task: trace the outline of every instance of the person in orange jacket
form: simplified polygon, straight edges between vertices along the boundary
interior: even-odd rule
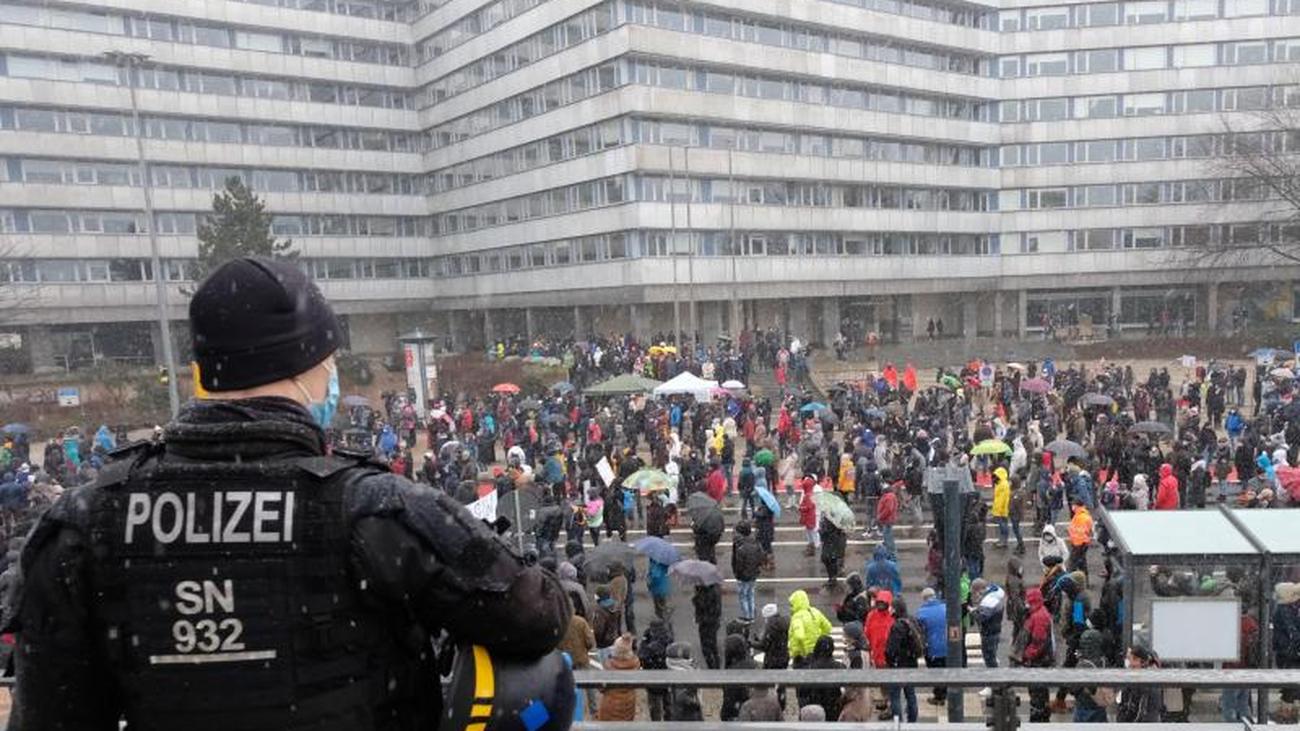
[[[1160,476],[1154,509],[1161,510],[1177,510],[1180,506],[1179,483],[1177,478],[1173,475],[1173,469],[1170,463],[1163,463],[1160,468]]]
[[[871,611],[867,612],[865,630],[870,652],[872,666],[878,668],[887,667],[886,654],[887,641],[894,621],[894,617],[891,611],[893,596],[892,591],[881,589],[875,593]]]
[[[815,555],[820,545],[820,538],[817,529],[817,515],[816,507],[812,499],[814,484],[812,477],[804,477],[799,484],[802,492],[802,497],[799,504],[799,520],[805,531],[807,542],[804,555],[809,556]]]
[[[1092,542],[1094,522],[1082,500],[1075,499],[1072,506],[1073,514],[1068,530],[1070,550],[1067,566],[1067,571],[1079,570],[1087,574],[1087,564],[1086,557],[1087,551]]]

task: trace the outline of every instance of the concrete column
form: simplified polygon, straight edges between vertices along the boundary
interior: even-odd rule
[[[24,336],[26,348],[30,359],[32,373],[47,373],[62,370],[55,360],[53,342],[48,325],[32,325],[26,329]]]
[[[494,322],[493,311],[486,308],[483,312],[483,328],[485,343],[488,347],[494,346],[497,340],[497,336]]]
[[[585,329],[582,317],[581,307],[575,305],[573,308],[574,334],[575,338],[579,340],[584,339],[585,334]]]
[[[1206,303],[1206,314],[1205,328],[1209,334],[1215,334],[1218,328],[1219,300],[1219,283],[1212,282],[1207,284]]]
[[[632,333],[638,341],[643,341],[649,336],[650,332],[649,325],[646,321],[646,305],[638,304],[629,304],[630,312],[630,317]]]
[[[963,336],[967,339],[974,339],[977,335],[978,307],[978,294],[970,293],[961,297]]]
[[[744,301],[733,299],[727,303],[730,312],[729,319],[729,333],[732,337],[734,342],[738,343],[739,336],[742,330],[746,329]]]
[[[1122,311],[1122,288],[1116,287],[1111,289],[1111,310],[1114,315],[1114,319],[1116,323],[1120,323],[1120,314]],[[1114,337],[1119,337],[1120,332],[1109,334]]]
[[[1003,319],[1004,297],[1002,290],[994,291],[993,334],[995,338],[1001,338],[1003,334]]]
[[[1017,291],[1017,335],[1020,340],[1024,340],[1027,336],[1027,290],[1022,289]]]
[[[535,317],[533,308],[524,308],[525,320],[525,333],[530,345],[533,341],[535,336]]]
[[[827,298],[822,301],[822,321],[821,325],[822,343],[828,347],[832,346],[839,332],[841,313],[840,300],[836,298]]]

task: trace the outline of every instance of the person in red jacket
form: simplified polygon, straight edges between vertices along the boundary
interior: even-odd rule
[[[891,591],[881,589],[876,593],[871,611],[867,612],[865,630],[870,652],[872,666],[878,668],[888,667],[886,656],[886,649],[889,635],[894,622],[894,617],[891,611],[893,596]]]
[[[883,544],[891,559],[897,560],[897,556],[893,533],[893,526],[897,520],[899,507],[899,500],[898,496],[905,484],[901,481],[896,481],[885,491],[877,502],[876,511],[876,522],[881,531]]]
[[[726,492],[726,480],[719,460],[711,462],[711,469],[706,479],[706,493],[717,502],[721,504]]]
[[[1160,468],[1160,476],[1154,509],[1161,510],[1174,510],[1179,508],[1180,499],[1179,494],[1179,482],[1173,474],[1172,466],[1168,463],[1163,463]]]
[[[1051,667],[1055,665],[1055,660],[1052,633],[1053,622],[1051,614],[1045,606],[1041,589],[1033,587],[1026,590],[1025,599],[1028,612],[1019,634],[1013,642],[1013,648],[1017,647],[1022,648],[1020,662],[1024,667]],[[1030,686],[1030,723],[1048,722],[1052,716],[1049,707],[1049,690],[1047,686]]]
[[[804,477],[800,484],[802,495],[799,505],[799,520],[805,531],[807,542],[804,555],[809,556],[815,555],[820,545],[820,538],[817,528],[818,524],[815,505],[812,499],[814,482],[810,477]]]

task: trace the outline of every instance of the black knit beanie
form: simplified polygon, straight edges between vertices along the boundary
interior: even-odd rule
[[[293,262],[256,257],[247,257],[226,262],[208,276],[191,299],[189,311],[194,355],[200,371],[200,382],[204,389],[215,392],[245,389],[285,379],[305,372],[326,359],[343,344],[340,323],[320,291]]]

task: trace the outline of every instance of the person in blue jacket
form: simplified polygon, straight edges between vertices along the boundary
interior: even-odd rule
[[[901,593],[902,589],[902,583],[897,563],[889,557],[889,553],[884,544],[879,544],[874,551],[872,560],[865,565],[863,573],[867,587],[876,587],[887,589],[896,594]]]
[[[925,660],[927,668],[946,668],[947,646],[947,610],[946,603],[937,597],[934,588],[927,587],[921,592],[922,604],[915,613],[915,618],[921,626],[925,636]],[[947,688],[935,686],[932,697],[927,701],[933,705],[940,705],[946,702]]]
[[[648,590],[653,602],[655,616],[665,622],[669,621],[670,611],[668,604],[668,598],[671,593],[671,583],[669,577],[669,566],[649,559],[646,579]]]

